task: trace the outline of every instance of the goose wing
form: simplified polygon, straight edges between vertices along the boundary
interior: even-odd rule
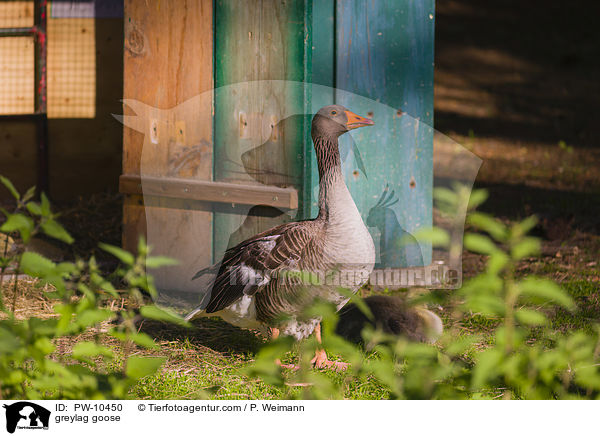
[[[276,272],[294,267],[300,259],[305,249],[318,235],[318,224],[314,221],[303,221],[283,224],[253,237],[227,250],[222,261],[213,286],[209,301],[205,309],[206,314],[217,312],[227,307],[246,295],[252,295],[259,291],[267,285]],[[194,278],[203,274],[202,270]]]

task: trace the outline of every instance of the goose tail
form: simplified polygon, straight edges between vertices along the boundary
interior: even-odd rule
[[[204,309],[200,307],[197,307],[188,314],[185,318],[186,321],[191,321],[191,320],[201,316],[204,312]]]
[[[192,280],[197,280],[197,288],[199,291],[200,300],[199,305],[188,314],[185,318],[186,322],[204,315],[205,309],[209,302],[215,280],[218,272],[219,264],[213,265],[198,272],[193,276]]]
[[[417,312],[422,319],[423,319],[427,335],[427,342],[431,343],[435,343],[443,333],[443,323],[440,317],[436,314],[429,310],[422,308],[417,308]]]

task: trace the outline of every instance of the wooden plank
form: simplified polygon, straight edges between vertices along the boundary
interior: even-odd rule
[[[212,63],[212,0],[182,0],[175,2],[142,2],[135,0],[125,0],[124,97],[128,103],[123,112],[134,117],[141,128],[125,128],[123,134],[123,174],[132,176],[169,177],[212,181],[212,91],[213,86]],[[139,196],[127,195],[124,202],[124,217],[123,242],[126,248],[135,249],[138,232],[146,231],[148,241],[154,248],[155,253],[177,258],[181,265],[160,270],[154,274],[158,288],[184,291],[193,289],[191,278],[197,270],[207,266],[211,261],[212,213],[204,210],[180,210],[168,207],[170,199],[159,199],[141,206]],[[154,138],[152,131],[152,125],[162,126]]]
[[[298,207],[298,198],[297,191],[292,188],[282,188],[260,185],[251,185],[183,179],[147,177],[131,176],[125,175],[120,177],[120,192],[127,194],[134,194],[148,196],[153,196],[188,199],[207,202],[228,203],[226,204],[262,205],[286,209],[294,209]]]
[[[305,97],[301,87],[285,81],[304,81],[307,50],[305,15],[307,2],[300,0],[264,2],[260,0],[239,1],[235,0],[216,0],[215,52],[216,56],[215,75],[215,180],[220,181],[247,183],[254,181],[273,186],[293,186],[298,192],[302,203],[304,164],[303,133],[306,129],[304,116],[284,118],[286,113],[304,114]],[[214,256],[217,261],[226,248],[239,238],[248,237],[291,218],[287,215],[268,216],[268,211],[261,209],[266,215],[246,219],[246,209],[240,213],[215,213],[214,230]],[[225,86],[238,83],[234,88]],[[235,232],[239,237],[231,238]]]

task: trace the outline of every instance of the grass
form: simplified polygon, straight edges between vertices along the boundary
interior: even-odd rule
[[[161,355],[168,357],[168,362],[161,372],[140,382],[131,392],[133,397],[141,399],[167,399],[171,398],[194,399],[281,399],[300,395],[300,389],[292,386],[274,387],[242,375],[243,369],[252,362],[263,340],[246,331],[238,330],[220,321],[209,319],[196,324],[192,331],[171,332],[167,336],[175,340],[161,343]],[[558,310],[550,314],[551,323],[549,332],[542,336],[533,335],[529,340],[534,341],[564,333],[573,329],[591,331],[600,319],[600,294],[597,283],[588,280],[574,279],[561,284],[577,302],[577,310],[571,313],[564,310]],[[343,387],[342,391],[344,399],[386,399],[390,394],[372,378],[362,380],[329,370],[317,370],[334,383]],[[459,320],[451,321],[451,316],[443,311],[442,315],[447,328],[454,328],[459,336],[480,335],[482,339],[472,346],[478,348],[490,346],[492,334],[499,322],[476,313],[463,315]],[[208,336],[211,329],[225,330],[218,339],[218,351],[206,345],[208,341],[216,342]],[[286,362],[297,362],[298,357],[295,350],[287,354]],[[464,357],[468,362],[472,353],[466,352]],[[367,355],[366,359],[377,359],[375,355]],[[145,332],[153,332],[152,327]]]
[[[191,329],[145,320],[139,328],[153,338],[158,346],[156,350],[133,349],[133,354],[159,355],[167,358],[165,365],[155,375],[142,379],[130,392],[132,399],[281,399],[301,396],[301,387],[290,385],[275,387],[244,374],[244,370],[254,359],[266,340],[257,334],[234,327],[218,319],[202,319],[194,323]],[[600,319],[600,294],[597,283],[588,279],[573,278],[561,284],[577,302],[577,311],[557,310],[550,314],[550,334],[546,333],[545,338],[575,329],[592,330]],[[444,320],[445,328],[453,330],[459,336],[480,335],[480,340],[471,347],[476,350],[490,345],[493,332],[499,322],[476,313],[466,314],[457,319],[449,307],[439,313]],[[344,399],[388,399],[391,394],[373,378],[359,378],[329,370],[314,370],[335,384],[341,386]],[[18,314],[20,318],[32,316],[43,317],[51,316],[51,304],[43,295],[43,289],[36,280],[20,280],[17,289]],[[60,353],[65,353],[86,334],[81,336],[68,339],[66,343],[57,344]],[[284,362],[299,362],[298,350],[294,349],[287,354]],[[12,285],[5,282],[5,298],[11,299]],[[119,354],[116,343],[109,340],[107,344]],[[463,357],[468,362],[472,353],[467,351]],[[377,359],[375,355],[365,355],[365,359]],[[530,340],[534,341],[544,338],[534,335]],[[289,380],[293,380],[293,374],[288,370]],[[109,326],[104,324],[99,330],[106,330]]]
[[[156,350],[133,349],[133,353],[164,356],[168,360],[155,375],[141,380],[130,392],[133,399],[282,399],[301,395],[301,387],[287,385],[275,387],[244,374],[244,369],[253,362],[266,339],[257,334],[234,327],[218,319],[203,319],[194,323],[191,329],[168,325],[153,321],[144,321],[140,328],[152,337],[158,346]],[[597,260],[600,255],[600,237],[591,229],[587,231],[573,230],[570,223],[564,224],[548,222],[541,228],[541,232],[552,237],[544,242],[542,257],[527,259],[519,264],[518,275],[537,274],[559,282],[577,302],[576,311],[556,310],[549,314],[550,319],[549,334],[532,335],[531,341],[542,340],[577,329],[592,331],[600,319],[600,272]],[[498,321],[475,313],[458,315],[453,307],[444,306],[443,310],[433,308],[443,320],[445,328],[458,337],[478,335],[479,339],[463,357],[467,362],[471,362],[472,351],[490,346]],[[52,302],[45,297],[41,282],[28,278],[17,281],[16,316],[21,319],[33,316],[43,318],[52,316]],[[386,399],[391,394],[372,378],[361,379],[330,370],[314,370],[319,374],[340,387],[344,399]],[[467,277],[477,275],[485,265],[485,257],[473,254],[464,254],[464,272]],[[67,339],[58,344],[57,353],[66,353],[82,336]],[[6,302],[13,302],[13,282],[5,279],[3,294]],[[406,298],[419,298],[414,292],[386,290],[378,293],[402,296]],[[299,358],[296,349],[289,352],[284,361],[288,363],[297,362]],[[106,344],[113,347],[119,355],[116,341],[107,340]],[[111,307],[117,311],[122,302],[117,302]],[[364,289],[361,294],[366,297],[371,291]],[[377,359],[376,355],[367,355],[366,359]],[[111,326],[103,325],[100,329],[105,330]],[[289,374],[288,380],[293,381],[293,374]]]
[[[275,387],[264,383],[258,379],[249,377],[243,374],[244,370],[253,360],[260,347],[266,341],[250,332],[238,329],[218,319],[200,319],[191,330],[158,323],[145,323],[142,330],[155,337],[160,346],[160,355],[168,358],[167,362],[158,373],[139,382],[131,392],[132,396],[139,399],[170,399],[174,398],[189,399],[283,399],[302,395],[300,387],[289,385]],[[340,373],[333,370],[317,370],[337,385],[343,386],[344,399],[387,399],[390,394],[373,379],[363,380],[350,378],[344,373]],[[295,363],[299,361],[298,350],[294,349],[283,358],[283,363]],[[291,382],[294,373],[285,369]],[[371,355],[364,357],[371,359],[377,358]],[[211,348],[205,345],[211,343]],[[330,356],[333,360],[337,356]]]

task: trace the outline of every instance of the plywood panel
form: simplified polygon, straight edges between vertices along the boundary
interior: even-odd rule
[[[32,119],[28,120],[24,119],[11,122],[0,122],[0,174],[10,179],[21,193],[30,187],[36,184],[37,141],[36,130],[36,120]],[[9,194],[3,188],[0,192],[0,199],[8,198]]]
[[[0,40],[0,114],[25,114],[34,112],[34,42],[32,37],[2,37]]]
[[[212,0],[194,1],[190,0],[151,2],[125,0],[124,108],[125,118],[123,162],[123,174],[130,175],[176,177],[212,181]],[[208,265],[211,260],[211,212],[187,208],[183,203],[174,208],[170,201],[153,198],[144,198],[146,205],[142,207],[137,196],[126,196],[124,208],[124,245],[130,249],[134,248],[137,233],[146,229],[149,243],[154,246],[154,252],[180,259],[180,266],[158,272],[156,276],[158,288],[183,291],[193,289],[191,278],[197,270]]]

